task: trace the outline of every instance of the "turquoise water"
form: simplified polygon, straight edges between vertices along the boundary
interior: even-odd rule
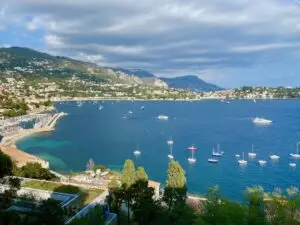
[[[90,157],[98,164],[103,164],[115,169],[121,169],[125,159],[133,159],[137,166],[141,165],[145,167],[151,179],[164,183],[169,160],[167,156],[170,152],[166,142],[172,134],[174,141],[174,156],[183,166],[187,174],[189,192],[202,194],[210,187],[219,185],[224,195],[236,200],[241,200],[243,192],[247,186],[256,185],[262,185],[266,191],[270,191],[277,187],[284,189],[292,185],[299,187],[300,175],[300,161],[297,168],[290,168],[288,164],[293,161],[289,156],[290,152],[295,152],[295,143],[300,140],[300,101],[292,100],[275,100],[271,101],[259,101],[255,104],[251,101],[232,101],[230,105],[216,101],[184,102],[111,102],[100,103],[105,107],[100,111],[99,104],[86,103],[81,107],[77,107],[75,103],[56,104],[58,111],[63,111],[70,114],[58,121],[56,130],[50,133],[37,135],[19,141],[18,147],[30,153],[38,155],[50,162],[51,167],[59,171],[77,171],[85,169],[86,163]],[[209,164],[207,160],[216,144],[221,143],[221,148],[225,152],[218,164]],[[254,125],[251,120],[255,116],[264,117],[274,121],[272,125],[267,127],[259,127]],[[190,165],[186,159],[191,155],[186,148],[192,144],[197,146],[198,150],[195,154],[197,161],[195,165]],[[244,169],[238,165],[235,154],[241,154],[244,150],[248,164]],[[255,160],[248,159],[247,154],[251,148],[254,143],[257,156]],[[277,162],[271,162],[268,157],[271,152],[280,155],[281,159]],[[161,113],[169,116],[169,121],[161,121],[154,118]],[[133,152],[138,145],[142,152],[141,156],[137,158],[133,156]],[[258,166],[257,159],[269,160],[264,167]],[[146,106],[143,111],[140,106]],[[129,114],[130,109],[133,113]]]

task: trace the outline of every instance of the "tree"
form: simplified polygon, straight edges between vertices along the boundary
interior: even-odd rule
[[[265,213],[264,196],[264,192],[263,188],[259,186],[255,186],[255,187],[247,189],[247,196],[249,211],[248,215],[249,217],[249,225],[261,225],[265,224]]]
[[[21,189],[20,188],[20,182],[18,178],[7,177],[5,176],[10,176],[12,175],[13,167],[13,163],[9,156],[5,154],[0,150],[0,184],[4,184],[9,186],[9,189],[4,191],[3,193],[0,193],[0,224],[14,224],[17,220],[18,222],[19,218],[15,213],[11,212],[5,211],[11,204],[13,200],[17,195],[17,190]]]
[[[137,181],[138,180],[148,181],[148,176],[144,168],[142,167],[138,167],[136,174]]]
[[[29,178],[40,179],[49,180],[55,177],[49,170],[50,169],[43,168],[40,163],[36,162],[30,162],[25,165],[20,168],[22,169],[16,169],[15,173],[16,173],[15,175]]]
[[[0,179],[4,177],[5,176],[7,176],[12,175],[13,167],[13,163],[9,156],[5,154],[1,151],[1,148],[0,150]]]
[[[95,164],[93,160],[94,159],[89,159],[87,163],[86,168],[88,171],[91,170],[93,170],[94,166],[95,168]]]
[[[163,200],[167,205],[169,209],[170,210],[175,207],[184,205],[187,197],[187,193],[186,182],[185,172],[182,168],[180,164],[177,162],[172,160],[169,164],[165,189],[164,190]]]
[[[38,215],[37,216],[40,221],[40,224],[45,225],[63,225],[64,223],[64,212],[60,205],[58,201],[51,199],[47,199],[49,200],[44,200],[38,209],[39,212],[40,210],[40,214]]]
[[[90,209],[87,215],[87,216],[75,219],[69,224],[71,225],[103,225],[105,224],[105,220],[103,211],[101,206],[100,205],[96,205],[94,208]]]
[[[126,188],[128,188],[135,183],[136,179],[136,176],[134,162],[131,160],[126,160],[124,164],[121,180],[122,185]]]
[[[121,211],[121,206],[124,200],[124,188],[122,187],[116,187],[114,188],[110,188],[109,191],[109,195],[107,196],[106,201],[109,206],[111,211],[115,213],[119,216]],[[118,221],[119,223],[119,220]]]

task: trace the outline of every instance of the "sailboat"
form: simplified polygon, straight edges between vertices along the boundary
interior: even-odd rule
[[[132,153],[136,156],[139,156],[141,154],[141,150],[140,152],[139,147],[137,147],[137,149]]]
[[[193,157],[188,158],[188,162],[192,164],[196,162],[196,158],[194,158],[194,151],[198,150],[197,149],[196,147],[192,146],[187,149],[190,150],[192,155],[191,156]]]
[[[263,166],[264,165],[268,162],[264,160],[258,160],[259,165]]]
[[[239,165],[247,165],[247,161],[245,160],[244,159],[244,151],[242,154],[242,159],[240,160],[238,160]]]
[[[210,163],[218,163],[218,160],[213,157],[211,158],[209,158],[208,161]],[[213,155],[215,149],[213,147],[212,154]]]
[[[216,152],[213,148],[212,156],[219,157],[223,156],[223,153],[225,152],[221,151],[220,150],[220,146],[218,143],[217,147],[217,151]]]
[[[173,146],[174,142],[172,139],[172,136],[167,142],[168,146],[169,144],[170,150],[170,155],[169,153],[168,158],[173,159],[174,158],[172,150],[173,150]]]
[[[254,151],[254,146],[252,143],[252,151],[248,153],[248,155],[251,159],[252,158],[256,157],[256,153]]]
[[[296,145],[296,153],[291,153],[290,155],[291,157],[299,159],[300,157],[300,155],[298,149],[299,142],[297,142]]]
[[[275,154],[271,154],[270,157],[272,160],[277,160],[281,157]]]

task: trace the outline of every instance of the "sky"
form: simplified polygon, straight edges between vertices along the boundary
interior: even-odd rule
[[[300,86],[300,1],[292,0],[160,0],[0,0],[0,47],[18,46],[27,47],[52,54],[66,56],[96,63],[102,66],[114,66],[128,68],[137,68],[147,70],[160,77],[174,77],[184,75],[196,75],[205,80],[227,88],[245,85],[262,86]]]

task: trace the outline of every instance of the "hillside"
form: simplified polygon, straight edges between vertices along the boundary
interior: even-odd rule
[[[169,88],[167,84],[149,72],[137,69],[133,70],[129,69],[101,67],[96,64],[72,59],[66,57],[54,56],[27,48],[14,47],[10,48],[0,48],[0,94],[7,99],[15,99],[15,101],[25,99],[25,103],[42,102],[49,99],[55,100],[56,99],[92,98],[143,99],[199,99],[200,95],[195,94],[188,91]],[[0,104],[0,114],[8,109],[5,105]]]
[[[186,75],[188,76],[184,76],[172,78],[159,78],[162,80],[166,82],[167,83],[169,87],[173,88],[188,89],[188,90],[200,92],[205,91],[216,91],[224,89],[215,85],[204,81],[198,77],[196,76],[190,75]]]

